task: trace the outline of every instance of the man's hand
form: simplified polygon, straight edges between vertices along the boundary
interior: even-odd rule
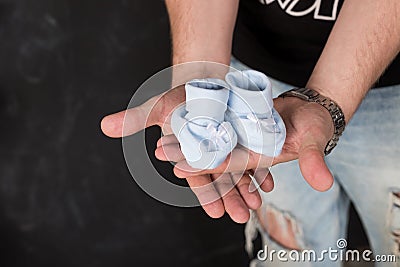
[[[287,130],[287,137],[283,149],[282,154],[273,159],[273,164],[299,159],[299,163],[301,171],[306,181],[315,189],[319,191],[323,191],[327,190],[332,186],[333,178],[324,161],[324,148],[332,136],[333,132],[333,127],[332,120],[327,110],[318,104],[304,101],[297,98],[289,97],[285,98],[277,98],[274,105],[284,120]],[[164,136],[158,143],[158,147],[155,152],[158,159],[179,162],[175,165],[174,172],[179,177],[187,177],[187,176],[225,173],[229,172],[233,173],[251,169],[258,169],[267,168],[270,166],[272,159],[250,151],[240,146],[234,149],[225,162],[218,167],[212,170],[199,170],[191,168],[187,163],[182,153],[180,152],[179,145],[175,138],[170,136]]]
[[[255,171],[245,172],[233,173],[193,174],[181,177],[187,179],[189,185],[198,198],[204,209],[209,216],[213,218],[220,218],[226,211],[235,222],[244,223],[249,220],[249,209],[257,209],[261,204],[261,198],[251,181],[250,172],[254,175],[264,191],[270,191],[273,187],[273,181],[267,169],[262,169]],[[102,120],[101,125],[102,131],[108,136],[115,138],[133,134],[147,127],[155,125],[162,127],[164,134],[171,134],[170,123],[170,115],[177,106],[184,101],[185,95],[183,87],[180,87],[170,90],[166,93],[152,98],[143,104],[130,110],[124,111],[107,116]],[[164,145],[164,150],[175,149],[180,153],[178,142],[174,136],[170,135],[169,137],[164,137],[159,140],[158,146]],[[160,159],[159,150],[156,150],[156,154]]]

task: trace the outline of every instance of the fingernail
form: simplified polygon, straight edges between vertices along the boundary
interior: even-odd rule
[[[248,191],[251,193],[253,193],[255,191],[259,188],[259,186],[254,176],[250,174],[249,175],[249,176],[251,179],[252,180],[249,185]]]

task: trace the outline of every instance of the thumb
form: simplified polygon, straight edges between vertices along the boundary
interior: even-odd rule
[[[311,187],[318,191],[325,191],[331,188],[333,184],[333,177],[328,168],[324,160],[324,156],[323,149],[316,142],[312,140],[307,140],[309,141],[303,142],[299,150],[299,163],[301,172],[305,180],[309,183]]]
[[[150,99],[141,105],[133,108],[106,116],[102,119],[101,124],[101,129],[105,135],[113,138],[117,138],[125,136],[131,135],[146,128],[147,127],[155,125],[161,119],[160,116],[161,116],[160,112],[154,112],[158,105],[155,105],[160,101],[157,101],[161,99],[161,95],[159,95]]]

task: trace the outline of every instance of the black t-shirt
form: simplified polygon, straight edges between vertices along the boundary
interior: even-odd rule
[[[322,51],[344,0],[241,0],[234,37],[233,48],[233,55],[248,66],[264,72],[274,78],[296,86],[305,86]],[[377,87],[400,84],[400,56],[397,57],[379,80],[375,86]]]

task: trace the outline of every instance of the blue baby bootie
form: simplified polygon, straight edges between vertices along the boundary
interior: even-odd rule
[[[224,81],[217,79],[196,79],[185,84],[186,98],[186,102],[174,111],[171,118],[171,124],[173,132],[180,143],[181,150],[190,166],[199,169],[212,169],[217,167],[222,163],[237,144],[237,136],[231,124],[224,121],[229,95],[228,85]]]
[[[238,136],[238,143],[257,153],[272,157],[274,157],[280,154],[286,137],[286,129],[283,120],[277,111],[273,108],[272,91],[271,83],[267,76],[260,72],[252,70],[238,71],[228,73],[225,79],[231,89],[228,104],[228,109],[226,112],[225,120],[230,122]]]

